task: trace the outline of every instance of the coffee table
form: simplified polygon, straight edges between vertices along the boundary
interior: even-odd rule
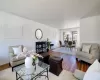
[[[44,76],[47,80],[49,80],[48,73],[49,69],[49,65],[44,63],[44,62],[39,61],[38,65],[37,63],[35,68],[35,66],[34,66],[31,68],[26,68],[25,65],[26,64],[20,65],[14,68],[14,70],[16,73],[16,80],[35,80]],[[43,73],[47,72],[46,73],[46,74]]]

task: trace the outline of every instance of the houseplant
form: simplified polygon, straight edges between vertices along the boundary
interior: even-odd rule
[[[47,37],[47,53],[50,49],[50,43],[51,43]]]

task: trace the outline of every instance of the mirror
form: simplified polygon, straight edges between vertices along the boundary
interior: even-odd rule
[[[37,40],[38,38],[38,40],[42,39],[43,35],[43,33],[41,29],[37,29],[35,32],[35,36]]]

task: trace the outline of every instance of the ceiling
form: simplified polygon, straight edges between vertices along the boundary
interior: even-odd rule
[[[10,12],[19,16],[25,17],[26,18],[31,19],[40,23],[41,23],[54,27],[59,28],[63,28],[63,24],[66,22],[64,21],[69,22],[75,20],[79,20],[79,19],[91,16],[98,15],[100,14],[100,0],[0,0],[0,9],[7,12]]]

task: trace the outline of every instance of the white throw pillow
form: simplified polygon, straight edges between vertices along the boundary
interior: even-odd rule
[[[13,50],[15,55],[19,55],[22,51],[22,50],[21,46],[17,47],[13,47]]]
[[[91,46],[92,45],[83,45],[82,51],[88,53],[89,53]]]
[[[88,73],[83,80],[100,80],[100,72],[90,72],[92,73]]]
[[[82,80],[100,80],[100,62],[99,64],[98,60],[94,60],[96,61],[90,66],[85,74],[84,79]],[[93,75],[94,75],[94,76],[93,77]],[[99,76],[98,77],[98,75],[99,75]],[[94,77],[95,77],[95,78],[94,79]],[[97,78],[96,79],[96,77],[97,77]]]
[[[24,47],[23,50],[23,52],[27,52],[28,51],[27,47]]]

